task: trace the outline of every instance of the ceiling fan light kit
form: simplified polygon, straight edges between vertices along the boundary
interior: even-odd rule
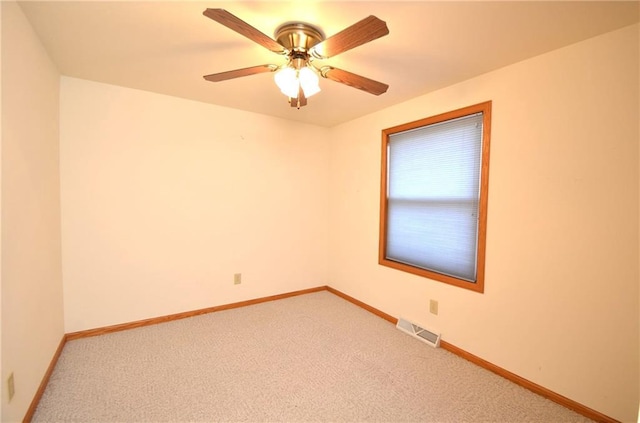
[[[298,71],[297,71],[290,67],[286,67],[277,72],[275,79],[276,83],[283,93],[284,94],[291,98],[298,98],[300,88],[307,98],[319,92],[320,92],[319,81],[318,77],[309,67],[305,67]]]
[[[206,9],[202,14],[272,51],[288,58],[287,63],[282,66],[267,64],[212,74],[203,76],[206,81],[217,82],[267,72],[276,72],[274,77],[276,84],[283,94],[287,96],[292,107],[299,108],[307,104],[307,99],[320,91],[319,76],[353,87],[378,96],[387,91],[388,85],[356,74],[329,66],[318,68],[312,63],[315,59],[326,59],[386,35],[389,33],[386,23],[374,16],[370,16],[326,39],[320,29],[306,23],[288,23],[281,26],[275,31],[275,40],[223,9]]]

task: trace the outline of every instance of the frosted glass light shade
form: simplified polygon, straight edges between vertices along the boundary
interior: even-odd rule
[[[291,98],[297,98],[300,86],[299,81],[296,74],[296,70],[290,67],[284,67],[275,74],[274,78],[277,86],[278,86],[282,93]]]
[[[305,97],[310,97],[315,94],[320,92],[319,79],[317,75],[313,70],[308,67],[303,67],[299,72],[299,78],[300,84],[304,93]]]

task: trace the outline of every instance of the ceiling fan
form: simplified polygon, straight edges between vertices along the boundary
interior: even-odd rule
[[[320,29],[305,23],[286,23],[275,30],[275,40],[223,9],[214,9],[208,8],[202,14],[246,37],[271,51],[287,57],[287,63],[283,65],[266,64],[212,74],[204,76],[206,81],[217,82],[267,72],[276,72],[275,77],[276,84],[288,98],[291,106],[299,108],[307,104],[307,98],[320,91],[318,76],[356,88],[375,95],[380,95],[387,91],[389,85],[331,66],[316,67],[312,62],[329,58],[389,34],[386,23],[374,16],[370,16],[350,26],[338,33],[326,39]]]

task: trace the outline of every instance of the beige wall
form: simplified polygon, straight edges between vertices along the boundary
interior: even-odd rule
[[[1,166],[2,188],[2,243],[2,422],[21,421],[63,336],[63,315],[60,246],[60,220],[58,138],[59,74],[39,42],[19,7],[14,2],[2,2],[2,159]],[[14,372],[16,395],[9,404],[6,382],[10,372]]]
[[[639,132],[638,29],[635,25],[495,71],[332,129],[331,285],[392,315],[406,317],[441,331],[445,340],[510,371],[622,421],[635,421],[638,408],[639,271],[638,266]],[[493,100],[492,135],[485,294],[479,294],[377,265],[380,152],[380,129],[488,100]],[[429,299],[439,300],[439,316],[428,314]]]
[[[328,145],[324,129],[255,114],[119,87],[64,77],[61,83],[61,179],[65,329],[70,332],[175,313],[308,288],[327,284],[328,262]],[[242,273],[242,285],[233,285],[233,273]]]

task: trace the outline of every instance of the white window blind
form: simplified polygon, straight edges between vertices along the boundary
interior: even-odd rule
[[[466,116],[390,135],[388,144],[387,201],[387,233],[386,258],[392,260],[472,282],[476,281],[477,268],[478,222],[483,124],[483,113]]]

